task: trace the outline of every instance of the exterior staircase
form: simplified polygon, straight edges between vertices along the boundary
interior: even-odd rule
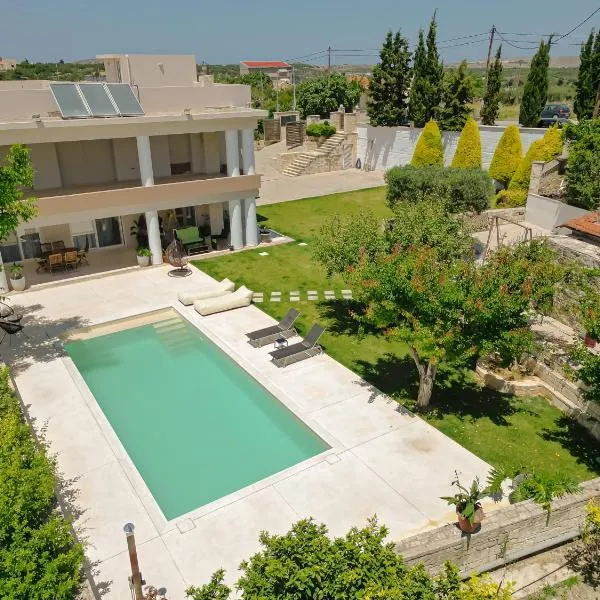
[[[310,152],[308,151],[300,153],[298,157],[293,160],[282,172],[285,176],[297,176],[306,173],[313,162],[336,151],[345,139],[344,133],[335,133],[315,151]]]

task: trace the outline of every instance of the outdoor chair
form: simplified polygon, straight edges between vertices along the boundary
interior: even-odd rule
[[[52,244],[50,243],[41,243],[40,245],[40,249],[42,253],[48,253],[52,251]]]
[[[76,269],[79,261],[78,256],[78,252],[75,250],[71,251],[65,252],[64,257],[64,265],[65,269],[69,268]]]
[[[175,230],[175,235],[188,255],[191,253],[197,253],[206,252],[210,250],[209,246],[206,244],[206,240],[201,234],[198,227],[194,226],[184,228]]]
[[[57,251],[64,250],[65,248],[65,244],[63,240],[59,240],[51,243],[51,247],[52,251]]]
[[[79,264],[84,264],[89,265],[87,255],[89,251],[90,245],[89,236],[87,236],[86,239],[86,244],[84,249],[81,249],[77,251],[78,260]]]
[[[48,260],[48,269],[51,273],[55,270],[64,269],[63,254],[57,253],[59,254],[53,254],[49,255]]]
[[[46,256],[45,258],[43,258],[37,259],[37,263],[36,272],[38,272],[42,269],[47,270],[48,268],[48,260]]]
[[[12,322],[18,322],[22,320],[23,315],[15,312],[14,308],[4,302],[0,302],[0,320]]]
[[[271,352],[272,362],[278,367],[285,367],[290,364],[304,360],[322,353],[322,348],[316,343],[325,330],[320,325],[313,325],[303,341]]]
[[[11,344],[12,336],[22,331],[23,331],[24,327],[21,323],[12,321],[0,320],[0,328],[5,332],[0,339],[0,345],[3,341],[7,334],[9,335],[9,345]]]
[[[279,323],[276,325],[247,333],[248,341],[253,347],[260,347],[272,343],[281,338],[286,339],[297,334],[296,330],[292,327],[295,320],[299,317],[300,313],[298,310],[291,308]]]

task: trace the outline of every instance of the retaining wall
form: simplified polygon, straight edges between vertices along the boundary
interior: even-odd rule
[[[455,524],[449,524],[402,540],[396,546],[396,551],[401,554],[409,565],[421,563],[432,573],[439,573],[448,559],[458,565],[463,575],[491,570],[504,564],[561,544],[578,536],[585,517],[585,506],[592,499],[600,500],[600,477],[582,484],[583,491],[579,494],[566,496],[553,502],[552,512],[548,521],[546,511],[532,501],[523,502],[491,512],[483,522],[480,532],[470,535],[462,534]]]
[[[526,207],[526,221],[532,224],[550,231],[561,226],[566,222],[572,219],[588,214],[589,211],[570,205],[560,201],[529,192]]]
[[[421,128],[399,127],[376,127],[358,124],[357,129],[358,136],[357,145],[357,156],[366,170],[386,170],[392,167],[409,164],[412,158],[415,146],[422,130]],[[480,125],[483,168],[488,168],[499,140],[506,128],[502,127]],[[455,152],[460,132],[442,132],[445,163],[450,164]],[[524,151],[528,149],[532,142],[543,136],[546,130],[535,128],[520,128]]]

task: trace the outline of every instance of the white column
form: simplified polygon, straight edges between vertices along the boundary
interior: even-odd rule
[[[256,214],[256,198],[252,196],[244,199],[245,215],[245,232],[246,246],[256,246],[258,243],[258,230]]]
[[[216,203],[209,204],[209,214],[211,233],[213,235],[220,235],[222,232],[224,227],[223,210],[223,203],[220,202]]]
[[[159,218],[156,210],[151,210],[145,212],[149,244],[149,247],[152,253],[152,264],[155,265],[162,264],[162,248],[160,235]]]
[[[141,182],[143,186],[154,186],[154,181],[151,152],[150,141],[149,136],[137,136],[136,141],[137,142],[138,156],[140,171]]]
[[[227,171],[228,176],[235,177],[240,176],[240,160],[238,136],[238,130],[225,130],[226,151]]]
[[[242,209],[242,199],[229,200],[230,231],[230,242],[234,249],[239,249],[243,247]]]
[[[254,129],[244,129],[242,132],[242,149],[243,169],[244,175],[254,175],[255,173],[254,141]]]

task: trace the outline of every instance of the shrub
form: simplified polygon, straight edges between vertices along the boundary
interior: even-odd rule
[[[393,207],[397,202],[419,202],[425,200],[439,200],[444,202],[448,211],[454,213],[469,211],[481,212],[489,207],[494,194],[494,188],[492,180],[486,172],[480,169],[458,169],[450,167],[417,167],[409,165],[401,167],[394,167],[386,172],[385,179],[388,185],[387,196],[388,203]]]
[[[523,156],[523,147],[519,129],[516,125],[510,125],[504,132],[496,148],[488,171],[491,177],[500,183],[506,188],[509,184],[515,173]]]
[[[315,123],[311,124],[306,127],[306,135],[313,137],[330,137],[336,133],[336,128],[327,121],[323,123]]]
[[[572,142],[569,148],[569,155],[566,172],[566,190],[569,204],[589,210],[594,210],[600,206],[600,119],[584,121],[576,125],[569,125],[566,129],[565,134]]]
[[[461,133],[455,154],[453,158],[451,166],[455,168],[476,168],[481,169],[482,165],[482,154],[479,127],[473,118],[469,118],[466,123]]]
[[[498,195],[498,204],[505,206],[521,206],[526,203],[531,175],[532,163],[536,161],[548,162],[560,154],[562,150],[562,133],[557,126],[552,126],[542,138],[534,141],[521,161],[508,187],[508,193],[502,190]]]
[[[55,466],[35,440],[30,426],[23,422],[19,404],[9,386],[8,369],[0,369],[0,483],[0,598],[10,598],[14,600],[70,600],[74,598],[79,587],[83,556],[82,546],[75,542],[68,523],[55,510]]]
[[[440,131],[436,122],[432,118],[425,126],[419,138],[412,158],[411,165],[416,167],[433,166],[444,166],[444,153]]]

